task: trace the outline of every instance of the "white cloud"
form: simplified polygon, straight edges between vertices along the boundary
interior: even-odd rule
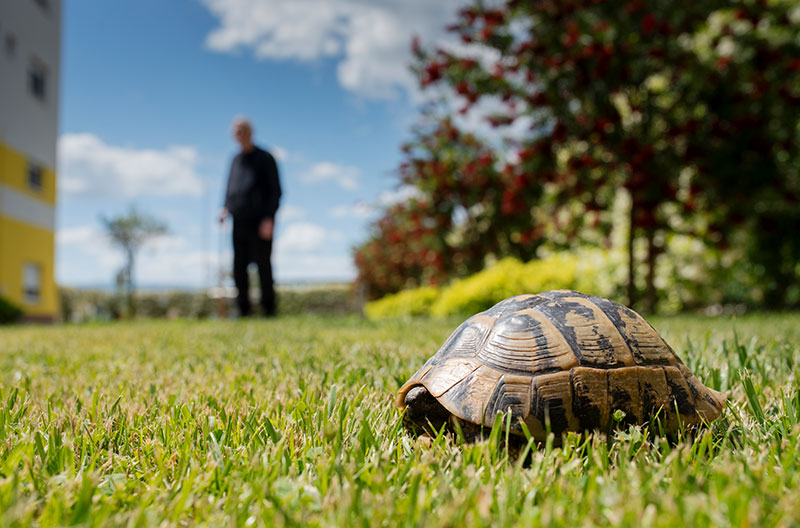
[[[338,59],[338,78],[341,85],[351,91],[373,98],[389,98],[396,95],[398,88],[413,89],[414,83],[407,67],[410,60],[410,42],[413,35],[418,35],[426,42],[444,39],[444,27],[456,19],[456,10],[468,0],[201,0],[219,20],[220,25],[205,38],[208,48],[220,52],[237,52],[245,48],[261,59],[287,59],[305,61],[326,57]]]
[[[189,247],[188,242],[182,237],[172,234],[165,234],[154,237],[145,243],[143,248],[147,251],[153,252],[162,251],[166,251],[173,252],[185,250]]]
[[[83,245],[97,240],[97,238],[103,236],[95,226],[89,225],[82,225],[69,228],[65,228],[59,229],[56,235],[57,244],[74,245]]]
[[[228,247],[216,252],[199,249],[183,237],[176,235],[162,235],[151,240],[137,253],[135,265],[135,283],[143,285],[157,285],[183,287],[197,287],[215,283],[220,266],[225,269],[230,268],[231,252]],[[69,285],[92,285],[113,284],[115,275],[124,263],[123,252],[114,246],[99,226],[94,223],[59,229],[56,235],[59,254],[68,256],[58,260],[58,280]]]
[[[288,225],[276,239],[275,243],[276,253],[311,253],[321,250],[331,235],[326,229],[318,225],[308,222],[297,222]]]
[[[122,253],[112,247],[105,233],[96,225],[81,225],[68,228],[57,229],[56,238],[59,258],[57,258],[59,283],[66,278],[68,285],[78,283],[89,283],[96,284],[113,282],[113,274],[120,269],[124,260]],[[62,257],[65,253],[69,254],[67,258]]]
[[[522,102],[517,104],[519,114],[510,124],[495,127],[491,125],[489,118],[494,114],[505,115],[509,113],[508,107],[499,97],[483,97],[464,114],[456,111],[464,106],[465,101],[462,97],[454,95],[447,100],[456,125],[460,130],[472,133],[482,138],[489,143],[498,147],[503,145],[504,140],[520,141],[532,137],[531,127],[535,123]]]
[[[414,186],[403,185],[396,188],[382,191],[375,202],[356,202],[352,204],[345,204],[334,207],[330,211],[330,216],[334,218],[341,218],[370,219],[375,218],[383,209],[393,205],[409,201],[409,199],[422,197],[421,192]]]
[[[335,206],[330,212],[330,216],[336,218],[351,218],[364,219],[369,218],[375,215],[377,211],[376,207],[370,204],[363,202],[355,202],[357,203]]]
[[[349,190],[354,190],[358,188],[358,179],[360,172],[359,168],[354,166],[342,165],[329,162],[317,162],[299,176],[302,182],[309,183],[316,183],[330,181],[334,182],[344,189]]]
[[[274,156],[277,161],[281,162],[285,162],[289,160],[290,156],[286,149],[276,145],[271,145],[268,150]]]
[[[113,283],[113,274],[119,270],[124,260],[122,253],[113,248],[105,235],[98,225],[82,225],[66,228],[59,228],[56,233],[57,251],[57,282],[70,286],[81,284],[89,284],[93,285]]]
[[[340,248],[342,237],[340,233],[309,222],[296,222],[288,225],[276,238],[272,262],[276,278],[281,281],[304,280],[352,280],[355,276],[355,270],[351,255],[335,254]]]
[[[369,220],[377,217],[382,210],[393,205],[409,201],[409,199],[422,197],[421,191],[412,186],[404,185],[399,187],[381,192],[375,202],[365,202],[361,201],[350,204],[344,204],[333,207],[329,213],[332,218],[352,218],[362,220]]]
[[[278,210],[277,214],[278,218],[278,222],[293,220],[304,218],[307,216],[307,212],[305,208],[290,204],[285,205],[281,205]]]
[[[232,257],[230,249],[219,253],[190,248],[184,241],[183,247],[167,247],[158,249],[144,250],[137,261],[136,274],[138,282],[145,285],[176,286],[206,286],[210,284],[216,284],[218,280],[217,273],[221,267],[228,271]]]
[[[407,201],[415,197],[422,197],[422,193],[415,187],[408,185],[403,185],[394,189],[384,191],[379,195],[378,202],[381,207],[386,207]]]
[[[293,281],[323,281],[327,280],[350,281],[356,278],[356,269],[352,258],[348,255],[320,255],[308,254],[306,255],[277,255],[273,260],[273,264],[275,276],[280,282]]]
[[[61,191],[73,194],[87,194],[130,198],[140,196],[175,196],[179,195],[200,196],[204,190],[204,183],[195,170],[199,156],[197,150],[190,146],[170,146],[162,150],[133,148],[108,145],[95,135],[87,133],[63,134],[59,139],[59,185]]]
[[[216,252],[201,248],[180,235],[165,235],[150,241],[137,255],[135,274],[136,284],[144,286],[204,287],[218,284],[220,270],[225,274],[225,284],[233,284],[230,275],[232,255],[228,237]],[[276,240],[272,261],[276,280],[283,282],[301,280],[352,280],[355,276],[355,269],[350,254],[340,254],[342,234],[308,222],[294,222],[285,227]],[[123,252],[113,246],[97,223],[59,229],[56,236],[58,245],[58,281],[66,285],[81,285],[96,286],[113,284],[114,277],[124,263]]]

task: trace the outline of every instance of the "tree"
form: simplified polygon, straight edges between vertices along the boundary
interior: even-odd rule
[[[483,263],[469,253],[487,256],[512,254],[532,259],[542,243],[559,248],[608,242],[616,199],[623,194],[628,204],[628,302],[635,305],[640,296],[636,270],[644,267],[645,310],[654,311],[656,300],[655,267],[671,233],[684,233],[703,240],[721,254],[731,241],[744,241],[751,276],[757,277],[767,306],[785,306],[789,300],[800,303],[800,238],[793,235],[800,222],[800,81],[800,11],[792,0],[703,0],[677,5],[649,0],[614,2],[598,0],[499,0],[491,3],[478,0],[458,13],[457,23],[450,27],[464,45],[425,49],[414,42],[415,69],[424,90],[449,93],[464,115],[495,109],[484,118],[496,131],[484,138],[462,132],[446,104],[428,115],[404,149],[406,158],[399,170],[402,182],[417,190],[417,200],[387,211],[370,240],[374,255],[402,255],[408,265],[421,243],[435,269],[419,258],[410,266],[392,269],[390,291],[414,283],[413,277],[452,277]],[[646,247],[644,265],[637,265],[635,247]],[[371,264],[367,258],[357,259],[362,272]],[[413,228],[417,221],[435,232]],[[480,160],[490,161],[475,176]]]
[[[778,308],[800,301],[800,284],[796,265],[800,258],[800,240],[796,235],[800,220],[800,55],[800,42],[796,37],[800,28],[800,10],[792,0],[770,2],[732,2],[729,8],[718,11],[695,37],[694,46],[700,65],[704,70],[697,97],[706,103],[704,118],[692,120],[687,156],[694,174],[691,188],[690,205],[705,215],[709,227],[708,234],[713,244],[726,244],[734,235],[743,233],[751,272],[766,306]]]
[[[125,255],[125,263],[117,275],[117,283],[127,302],[129,316],[135,315],[134,296],[135,289],[134,278],[134,269],[137,253],[144,243],[158,236],[165,235],[168,231],[166,224],[159,220],[139,212],[135,207],[131,206],[126,214],[111,218],[101,217],[101,221],[108,237],[112,243],[122,249]]]
[[[678,5],[650,0],[615,2],[588,0],[509,0],[490,4],[480,1],[460,11],[457,23],[450,28],[474,56],[452,47],[417,51],[421,84],[449,87],[463,101],[463,113],[487,101],[499,107],[488,121],[500,129],[527,119],[531,132],[515,144],[517,156],[502,171],[526,183],[505,189],[507,203],[537,204],[555,224],[553,231],[566,243],[578,242],[595,231],[621,188],[630,196],[628,288],[629,304],[637,301],[634,252],[635,239],[642,237],[647,244],[646,310],[655,308],[654,268],[667,232],[678,230],[700,234],[719,244],[740,215],[753,230],[751,255],[780,280],[788,280],[800,251],[776,225],[792,231],[800,214],[793,205],[797,192],[797,109],[800,63],[796,36],[800,17],[795,2],[698,0]]]
[[[473,135],[459,130],[450,118],[427,113],[415,129],[413,139],[403,145],[404,159],[398,171],[403,188],[412,190],[412,197],[405,202],[389,207],[381,218],[372,225],[371,239],[354,251],[360,280],[371,298],[416,285],[441,283],[452,277],[473,273],[483,268],[488,258],[497,258],[510,254],[527,259],[534,255],[541,238],[534,229],[506,229],[519,223],[508,220],[522,213],[530,225],[530,209],[509,201],[505,190],[515,182],[507,182],[508,176],[497,171],[498,160],[493,149]]]
[[[531,121],[531,134],[519,143],[519,162],[509,164],[508,171],[535,179],[551,189],[552,218],[567,217],[568,221],[558,228],[577,241],[587,226],[586,220],[595,222],[598,211],[608,211],[619,188],[624,188],[630,196],[630,222],[628,294],[631,305],[637,300],[633,245],[637,236],[644,236],[648,245],[648,305],[652,310],[655,300],[653,272],[658,251],[657,232],[670,229],[662,206],[677,200],[685,141],[684,125],[701,103],[688,97],[695,88],[693,51],[680,43],[699,29],[721,1],[702,0],[678,7],[654,1],[610,2],[543,1],[525,2],[509,0],[496,9],[484,8],[481,2],[462,10],[457,24],[451,28],[465,43],[491,50],[496,61],[464,60],[454,52],[440,49],[428,57],[426,83],[445,82],[464,98],[468,107],[490,96],[505,102],[492,121],[502,127],[524,116]]]

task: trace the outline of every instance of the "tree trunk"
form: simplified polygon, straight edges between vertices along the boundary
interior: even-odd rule
[[[648,264],[648,268],[646,280],[646,312],[651,314],[655,312],[657,300],[656,290],[654,282],[657,251],[654,240],[655,236],[655,229],[648,229],[647,232],[648,254],[647,258]]]
[[[134,255],[132,251],[128,251],[127,276],[127,287],[128,317],[132,319],[135,315],[134,290],[135,291],[133,274],[134,272]]]
[[[635,205],[633,200],[633,196],[631,196],[631,203],[629,221],[628,255],[628,286],[627,290],[628,306],[633,307],[636,302],[635,267],[634,245],[635,239],[634,217]]]

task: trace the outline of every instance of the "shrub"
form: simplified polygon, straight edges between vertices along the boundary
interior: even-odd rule
[[[359,309],[351,284],[347,283],[331,284],[316,285],[304,288],[278,288],[278,310],[280,315],[310,314],[331,315],[341,315],[358,313]]]
[[[10,301],[0,296],[0,324],[9,324],[19,320],[22,315],[22,310]]]
[[[204,318],[216,316],[219,308],[223,308],[223,315],[235,312],[233,299],[212,299],[207,292],[202,290],[192,291],[173,290],[175,291],[138,292],[134,297],[136,316],[140,318]],[[358,312],[358,307],[350,284],[322,284],[302,288],[278,286],[278,309],[280,315],[309,314],[349,314]],[[123,298],[114,292],[65,288],[60,288],[61,308],[61,319],[66,322],[77,322],[114,319],[118,318],[124,313],[125,303]],[[253,301],[256,305],[258,301],[257,293],[253,291]],[[225,305],[220,307],[220,301]]]
[[[506,258],[489,268],[470,277],[456,281],[446,288],[430,310],[433,315],[440,316],[455,314],[471,314],[486,310],[501,300],[514,295],[544,291],[552,289],[575,289],[578,281],[577,272],[577,259],[571,255],[557,254],[549,258],[523,263],[515,258]]]
[[[418,315],[429,315],[432,303],[439,297],[439,292],[438,288],[427,286],[402,291],[395,294],[387,295],[376,301],[370,302],[365,305],[364,310],[368,318],[373,319],[379,319],[391,317],[413,316]]]
[[[457,281],[445,290],[442,295],[432,307],[431,314],[439,316],[454,314],[470,314],[485,310],[502,300],[513,295],[539,292],[556,289],[572,289],[591,294],[608,295],[610,288],[607,270],[609,257],[606,252],[595,250],[588,250],[574,253],[556,253],[548,257],[526,263],[513,259],[505,259],[494,266],[469,278]]]
[[[454,281],[442,289],[427,287],[406,290],[369,303],[365,307],[365,313],[370,319],[414,315],[427,315],[444,316],[456,314],[473,314],[487,309],[507,297],[528,293],[535,293],[555,289],[571,289],[602,296],[612,295],[615,282],[611,275],[620,268],[619,262],[624,256],[601,250],[588,249],[575,252],[558,252],[537,260],[524,263],[514,258],[509,257],[482,271],[463,279]]]

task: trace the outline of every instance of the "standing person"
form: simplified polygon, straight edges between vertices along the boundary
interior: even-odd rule
[[[264,315],[270,317],[276,315],[276,303],[271,264],[271,255],[275,216],[281,195],[281,190],[277,165],[273,156],[252,143],[252,124],[246,118],[235,118],[232,127],[233,135],[242,150],[232,160],[228,179],[225,202],[219,218],[221,224],[229,214],[233,217],[233,272],[235,284],[238,291],[237,300],[240,316],[251,316],[252,308],[249,297],[249,280],[247,268],[252,261],[258,265],[261,293],[261,303]]]

